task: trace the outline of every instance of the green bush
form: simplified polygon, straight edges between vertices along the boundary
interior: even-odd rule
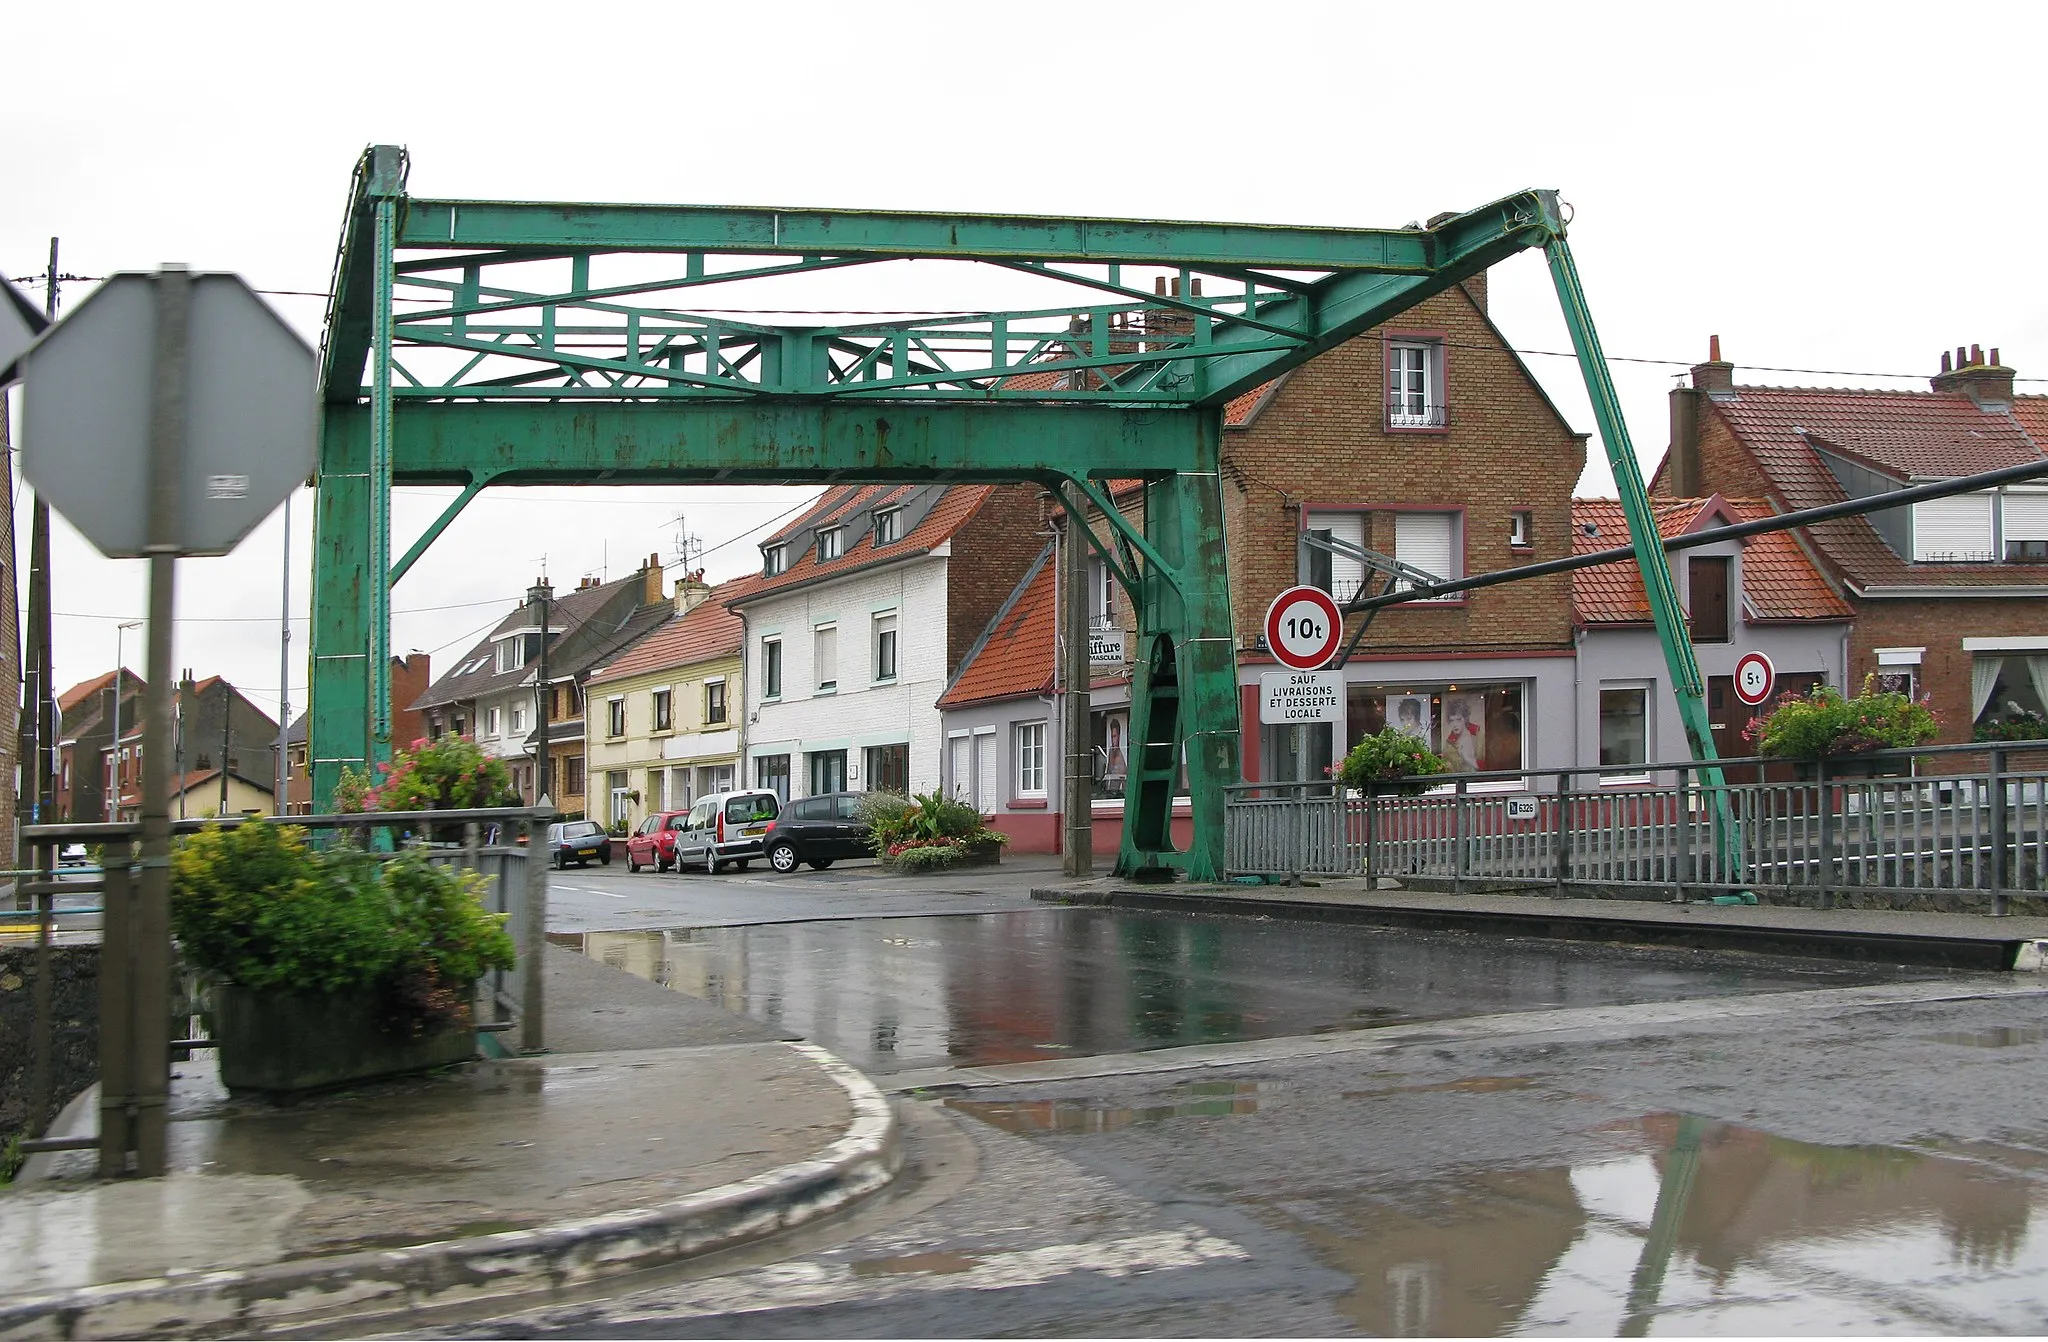
[[[1366,792],[1418,795],[1432,785],[1421,780],[1433,775],[1450,772],[1453,766],[1449,760],[1433,752],[1425,741],[1411,734],[1390,726],[1364,738],[1350,750],[1337,769],[1337,777],[1346,787]]]
[[[383,860],[349,844],[316,853],[301,828],[252,822],[230,828],[210,827],[180,842],[172,856],[171,923],[187,963],[206,975],[256,990],[326,993],[374,990],[382,997],[391,1029],[410,1034],[455,1015],[485,970],[512,968],[515,949],[501,917],[485,910],[479,876],[429,864],[424,849]]]
[[[1914,701],[1902,693],[1877,691],[1871,678],[1866,678],[1863,691],[1851,699],[1834,687],[1819,686],[1806,697],[1783,700],[1766,718],[1753,720],[1742,736],[1762,755],[1791,758],[1818,759],[1913,747],[1933,739],[1940,732],[1940,720],[1926,701]]]
[[[382,778],[362,794],[359,810],[389,812],[484,808],[522,805],[503,762],[485,755],[475,741],[448,733],[432,740],[415,740],[409,748],[396,752],[391,762],[376,766]],[[341,807],[341,789],[337,787],[336,806]]]
[[[938,866],[957,860],[966,844],[1006,843],[1008,837],[985,827],[980,812],[966,804],[932,791],[908,800],[888,794],[893,800],[863,802],[863,818],[868,821],[870,844],[878,857],[905,866]]]

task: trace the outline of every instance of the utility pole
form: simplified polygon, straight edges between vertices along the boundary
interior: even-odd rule
[[[33,505],[29,569],[28,655],[24,659],[24,695],[20,755],[22,767],[22,805],[32,823],[50,822],[51,753],[57,742],[54,699],[51,688],[52,660],[50,645],[50,512],[41,490],[37,491]],[[46,279],[45,315],[54,324],[59,310],[59,238],[51,238]]]
[[[551,687],[548,677],[548,630],[552,588],[543,576],[528,592],[529,605],[533,608],[540,630],[537,672],[538,690],[535,805],[551,804],[549,736],[551,715]]]
[[[281,587],[279,696],[280,708],[274,760],[274,789],[273,814],[283,815],[289,812],[287,797],[288,778],[287,749],[291,705],[289,697],[290,661],[290,614],[291,495],[287,494],[284,504],[283,525],[284,530]]]
[[[1064,759],[1064,813],[1063,872],[1072,878],[1092,874],[1092,801],[1093,759],[1091,735],[1089,561],[1085,519],[1086,497],[1077,484],[1064,485],[1069,508],[1064,529],[1065,641],[1063,711]]]
[[[223,734],[220,759],[220,804],[217,814],[224,819],[228,817],[230,804],[229,781],[230,753],[232,740],[231,731],[233,694],[227,682],[223,680],[218,682],[222,690],[223,718]]]

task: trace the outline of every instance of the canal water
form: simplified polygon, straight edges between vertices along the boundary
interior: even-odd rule
[[[820,1043],[863,1070],[880,1073],[935,1066],[973,1066],[1326,1032],[1498,1012],[1619,1004],[1853,985],[1929,976],[1924,971],[1742,954],[1364,928],[1298,921],[1076,908],[1045,908],[991,914],[585,933],[563,938],[606,964]]]

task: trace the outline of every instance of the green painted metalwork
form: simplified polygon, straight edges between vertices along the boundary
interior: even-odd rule
[[[446,528],[491,481],[490,475],[480,475],[471,480],[397,562],[391,567],[387,586],[395,586]]]
[[[388,751],[389,592],[471,496],[489,484],[1029,480],[1080,483],[1106,519],[1106,537],[1090,537],[1137,600],[1140,628],[1131,727],[1139,758],[1130,773],[1122,870],[1222,871],[1222,786],[1237,779],[1237,682],[1218,475],[1221,411],[1225,403],[1525,247],[1550,245],[1564,230],[1554,192],[1526,192],[1422,227],[1376,230],[1005,216],[415,199],[405,194],[405,153],[388,145],[368,150],[357,170],[337,258],[325,340],[310,741],[316,798],[325,803],[344,763],[372,764]],[[1048,306],[861,313],[719,306],[738,285],[772,285],[770,303],[788,303],[792,280],[908,260],[957,264],[1050,291]],[[464,494],[391,566],[388,495],[392,482],[461,486]],[[1142,529],[1117,513],[1100,481],[1144,480]],[[1184,757],[1195,840],[1177,852],[1170,827]]]
[[[1667,563],[1641,471],[1568,244],[1561,235],[1545,245],[1545,253],[1614,478],[1692,759],[1711,762],[1718,759],[1705,700],[1705,685]],[[1699,781],[1714,810],[1717,843],[1730,871],[1741,871],[1741,849],[1724,772],[1710,762],[1698,770]],[[1744,902],[1755,903],[1755,895],[1745,893]]]

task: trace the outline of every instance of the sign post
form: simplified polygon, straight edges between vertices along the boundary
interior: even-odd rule
[[[165,1172],[169,1067],[170,788],[175,559],[186,554],[226,554],[315,468],[317,411],[313,352],[237,277],[166,265],[154,274],[126,273],[111,277],[23,354],[25,476],[103,555],[150,560],[139,883],[110,876],[103,924],[100,1173],[152,1176]]]

